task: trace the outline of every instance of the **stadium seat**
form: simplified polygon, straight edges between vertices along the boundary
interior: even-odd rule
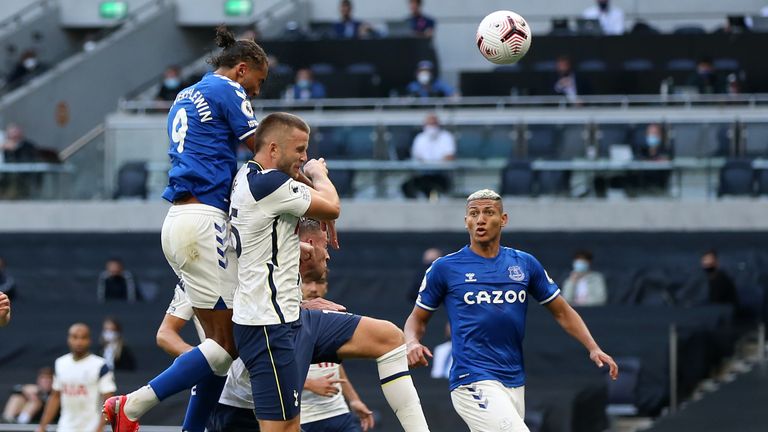
[[[672,71],[692,71],[696,69],[696,63],[693,59],[687,58],[676,58],[668,61],[666,65],[666,69]]]
[[[318,150],[313,150],[313,145],[310,143],[310,153],[316,153],[317,157],[322,157],[330,159],[346,159],[347,155],[345,143],[344,128],[340,127],[324,127],[313,133],[309,136],[316,140],[316,144],[314,147]]]
[[[526,156],[530,159],[551,159],[556,157],[557,135],[558,135],[556,127],[551,125],[530,125],[526,132]]]
[[[412,126],[388,126],[384,132],[384,138],[390,159],[395,160],[406,160],[411,158],[411,149],[414,138],[420,132],[419,128]]]
[[[606,413],[610,415],[622,415],[629,416],[636,415],[638,411],[636,404],[636,391],[641,369],[641,360],[636,357],[618,357],[614,359],[619,367],[620,373],[617,380],[612,379],[606,374],[608,389],[608,404],[606,408]]]
[[[740,159],[732,159],[727,161],[721,169],[719,177],[718,197],[727,195],[750,196],[754,194],[755,190],[755,174],[750,160]]]
[[[717,58],[713,60],[713,67],[718,71],[735,71],[740,69],[740,64],[737,59],[729,58]]]
[[[608,158],[610,146],[617,144],[626,144],[629,142],[628,137],[629,126],[624,124],[603,124],[598,126],[598,128],[596,136],[598,153],[597,156],[602,158],[607,156]]]
[[[346,156],[351,159],[373,159],[377,134],[374,126],[353,126],[344,128],[344,147],[346,151]]]
[[[556,63],[553,59],[548,61],[538,61],[533,64],[533,70],[536,72],[554,72],[556,69]]]
[[[720,154],[722,145],[719,131],[722,126],[717,124],[695,123],[673,123],[669,125],[669,135],[671,140],[674,157],[711,157]]]
[[[534,178],[530,162],[526,161],[512,161],[502,170],[501,189],[501,195],[506,196],[532,196],[532,191]]]
[[[117,187],[114,196],[115,199],[126,198],[136,198],[147,199],[147,182],[149,174],[146,165],[145,161],[133,161],[127,162],[121,166],[118,172]]]
[[[582,125],[567,125],[562,128],[560,140],[557,151],[556,159],[568,160],[576,158],[584,158],[586,155],[587,140],[586,139],[588,135],[586,128]]]
[[[494,125],[489,127],[487,134],[487,139],[483,148],[482,158],[501,159],[508,159],[514,155],[517,147],[517,132],[514,125]]]
[[[599,72],[607,70],[607,65],[604,60],[596,59],[588,59],[590,60],[585,60],[578,63],[577,70],[583,72]]]
[[[673,30],[673,34],[684,35],[693,35],[706,34],[706,30],[702,26],[698,25],[684,25],[678,27]]]
[[[475,159],[480,158],[484,151],[486,135],[486,128],[483,126],[461,126],[456,130],[455,135],[456,143],[457,147],[456,158],[461,159]]]
[[[629,59],[623,62],[622,66],[625,71],[632,71],[636,72],[647,71],[653,70],[654,67],[653,62],[647,59],[639,58],[635,58],[633,59]]]
[[[345,170],[329,170],[329,178],[335,187],[340,197],[345,198],[351,198],[354,194],[354,190],[353,186],[354,174],[354,170]]]
[[[758,193],[761,195],[768,195],[768,169],[763,169],[756,172],[757,181],[758,187]]]
[[[743,155],[746,157],[764,157],[768,156],[768,124],[764,123],[744,123],[742,126],[742,131]]]
[[[336,68],[332,64],[326,63],[317,63],[310,65],[310,69],[315,76],[327,75],[331,75],[336,72]]]
[[[537,174],[538,195],[568,196],[570,192],[570,171],[550,171],[539,171]]]
[[[354,75],[372,75],[376,74],[377,70],[375,65],[371,63],[354,63],[346,66],[346,73]]]

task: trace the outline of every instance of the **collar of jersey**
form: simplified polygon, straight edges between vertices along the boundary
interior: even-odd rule
[[[264,169],[258,162],[253,160],[249,160],[248,162],[249,166],[254,165],[257,169],[257,171],[263,171]]]

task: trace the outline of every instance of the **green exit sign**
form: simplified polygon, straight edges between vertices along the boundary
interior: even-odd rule
[[[252,0],[225,0],[224,7],[225,15],[230,16],[236,16],[238,17],[251,15],[253,8],[253,4]]]
[[[128,8],[128,4],[124,1],[102,1],[99,6],[99,14],[101,18],[106,19],[113,20],[117,20],[125,18],[127,14]]]

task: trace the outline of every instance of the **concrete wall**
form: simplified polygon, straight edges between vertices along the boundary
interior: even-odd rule
[[[757,200],[741,200],[700,202],[660,200],[625,201],[621,202],[580,200],[576,201],[520,200],[506,199],[505,210],[510,214],[510,222],[505,231],[511,233],[525,231],[535,232],[554,231],[576,232],[583,231],[622,232],[663,231],[703,231],[707,232],[756,231],[768,231],[768,202]],[[0,233],[25,232],[159,232],[169,204],[164,202],[54,202],[48,203],[0,202]],[[448,200],[435,203],[394,201],[364,202],[344,202],[338,231],[427,232],[460,232],[464,230],[463,218],[465,207],[464,200]]]

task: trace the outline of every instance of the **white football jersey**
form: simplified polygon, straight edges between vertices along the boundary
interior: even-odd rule
[[[61,393],[61,410],[57,431],[62,432],[73,432],[94,431],[99,424],[103,400],[101,395],[116,392],[116,387],[113,373],[109,368],[103,358],[93,354],[76,361],[71,353],[60,357],[55,362],[55,370],[53,382],[53,389]]]
[[[232,363],[228,372],[225,384],[220,397],[219,402],[225,405],[246,409],[254,410],[254,406],[251,383],[249,373],[242,360],[239,358]]]
[[[187,321],[192,319],[199,338],[201,342],[206,339],[204,331],[200,323],[194,314],[193,307],[189,300],[185,291],[177,284],[174,290],[174,296],[170,303],[165,313]]]
[[[309,208],[311,196],[307,186],[292,179],[282,171],[271,169],[263,170],[257,163],[250,161],[241,168],[234,181],[230,207],[231,229],[238,258],[238,287],[234,294],[233,320],[237,324],[255,326],[289,323],[299,319],[299,308],[302,297],[300,287],[299,264],[300,252],[298,230],[299,219]]]
[[[335,384],[339,389],[338,393],[329,397],[318,395],[306,389],[302,392],[301,411],[301,424],[309,423],[322,420],[350,412],[342,393],[340,384]],[[340,379],[339,363],[327,363],[311,364],[306,378],[320,378],[333,373],[332,379]]]

